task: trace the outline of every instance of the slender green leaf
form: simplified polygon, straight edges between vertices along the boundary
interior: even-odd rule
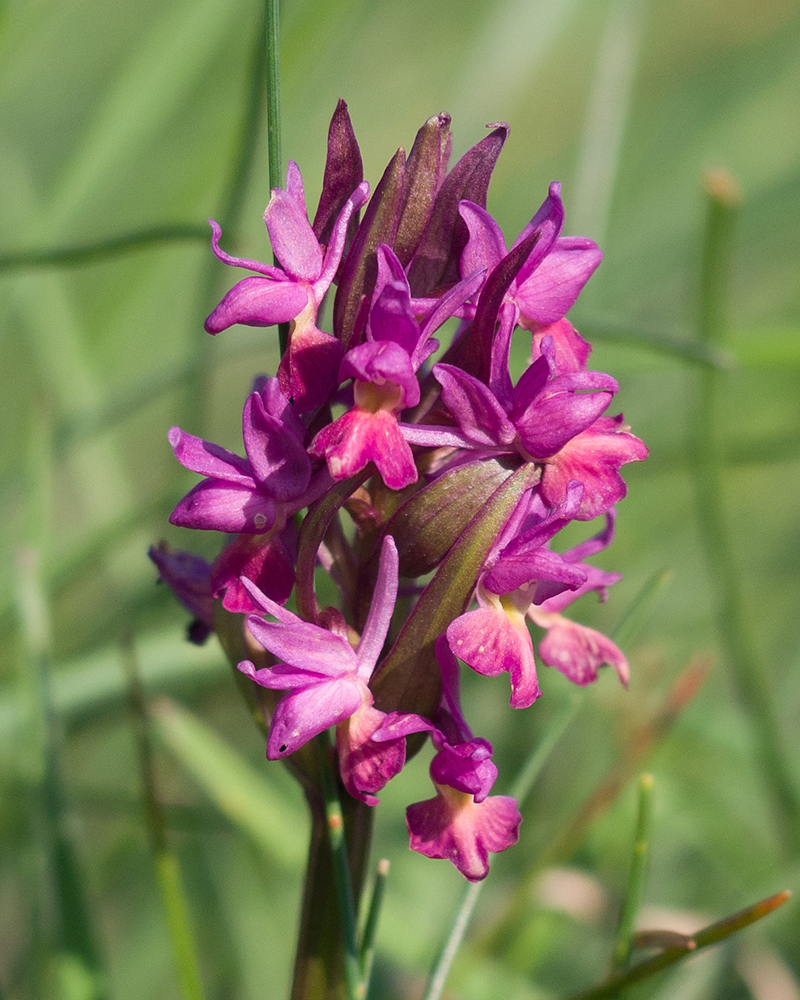
[[[697,932],[683,944],[667,948],[659,954],[634,966],[626,972],[616,974],[599,986],[573,996],[570,1000],[609,1000],[624,990],[691,956],[700,950],[720,942],[772,912],[784,904],[791,896],[790,891],[782,891]]]
[[[153,706],[152,713],[156,732],[222,813],[251,838],[272,859],[291,868],[299,867],[305,855],[304,837],[298,836],[298,831],[305,831],[307,824],[300,811],[285,799],[281,792],[261,774],[246,759],[196,716],[172,702],[162,699]]]
[[[629,964],[633,943],[634,924],[641,902],[648,858],[652,815],[652,806],[653,778],[651,774],[643,774],[640,778],[637,822],[633,844],[629,877],[621,909],[618,928],[612,956],[613,968],[617,970],[626,968]]]

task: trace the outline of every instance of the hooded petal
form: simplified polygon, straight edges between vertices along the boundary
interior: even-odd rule
[[[289,321],[302,312],[308,300],[308,290],[290,279],[280,280],[258,276],[253,276],[244,279],[233,286],[205,321],[205,329],[208,333],[215,334],[237,323],[257,327],[268,326]]]
[[[177,505],[169,519],[174,525],[205,530],[213,530],[237,534],[243,532],[257,534],[263,533],[271,528],[275,520],[276,511],[274,502],[268,497],[254,489],[242,485],[210,479],[195,486]]]
[[[274,189],[264,216],[274,254],[289,277],[310,285],[320,277],[323,261],[323,251],[307,219],[304,200],[297,195],[297,183],[292,185],[294,193],[280,189]]]
[[[267,745],[267,757],[272,760],[279,759],[292,753],[318,734],[350,717],[362,704],[364,685],[352,675],[313,684],[305,688],[286,694],[279,702],[274,712]]]
[[[618,387],[617,381],[601,372],[575,372],[553,377],[530,404],[523,409],[515,408],[512,418],[526,450],[534,457],[545,459],[555,454],[575,436],[593,424],[609,405]]]
[[[228,450],[183,431],[175,425],[168,433],[168,439],[178,461],[186,468],[201,475],[211,478],[255,488],[255,483],[249,463]]]
[[[261,490],[278,502],[284,502],[299,497],[307,489],[311,475],[311,464],[302,442],[297,437],[294,431],[266,411],[262,397],[259,393],[252,393],[245,404],[242,421],[245,449],[254,474]]]
[[[584,286],[602,260],[602,253],[593,241],[579,237],[558,238],[551,249],[528,278],[519,283],[515,295],[515,300],[520,312],[520,325],[529,329],[533,324],[548,325],[564,317],[574,304]]]

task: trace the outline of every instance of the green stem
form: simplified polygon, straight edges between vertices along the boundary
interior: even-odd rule
[[[374,956],[374,942],[385,890],[390,864],[387,859],[382,859],[378,864],[374,883],[360,944],[360,957],[361,972],[365,995],[368,992]]]
[[[320,771],[324,799],[327,830],[333,862],[333,873],[344,941],[344,954],[345,970],[349,1000],[360,1000],[365,995],[362,984],[360,955],[357,938],[356,910],[344,829],[344,819],[332,766],[332,749],[328,733],[324,732],[316,739],[319,757]]]
[[[692,416],[690,444],[691,467],[694,480],[698,521],[713,581],[717,624],[721,642],[726,653],[738,698],[751,723],[760,764],[766,778],[783,837],[796,849],[800,846],[800,800],[781,741],[766,669],[757,651],[755,639],[749,626],[741,584],[742,578],[728,529],[724,501],[723,460],[717,425],[717,398],[721,387],[719,370],[709,368],[702,373],[699,397]],[[727,175],[719,173],[707,176],[708,213],[701,266],[698,312],[698,333],[705,344],[718,347],[725,338],[727,291],[733,245],[732,232],[739,195],[734,183]]]
[[[612,1000],[618,993],[695,954],[702,949],[716,944],[765,916],[785,903],[792,894],[787,891],[783,891],[735,914],[707,927],[686,939],[685,943],[673,946],[623,972],[610,977],[606,982],[589,990],[573,996],[570,1000]]]
[[[209,242],[209,227],[190,224],[166,224],[149,227],[97,241],[69,246],[0,254],[0,271],[45,266],[75,266],[100,261],[117,256],[121,253],[134,251],[169,242]]]
[[[269,182],[271,188],[280,187],[282,176],[280,80],[280,65],[279,0],[265,0],[266,24],[266,63],[267,85],[267,117],[269,168]]]
[[[343,957],[344,951],[342,924],[336,890],[336,880],[324,798],[307,786],[306,791],[312,819],[311,837],[294,972],[291,1000],[349,1000],[347,980]],[[374,809],[347,796],[343,803],[346,842],[349,848],[350,881],[356,908],[366,863]]]
[[[258,146],[258,136],[261,125],[264,94],[263,80],[264,67],[263,26],[259,24],[255,44],[244,115],[241,125],[238,146],[239,152],[226,183],[223,207],[218,220],[224,232],[230,233],[237,227],[247,188],[250,173]],[[211,378],[211,338],[204,335],[196,340],[196,347],[190,363],[195,373],[187,388],[185,424],[201,435],[205,419]],[[198,301],[202,309],[202,320],[206,313],[206,305],[213,297],[209,292],[214,288],[220,273],[217,259],[209,253],[205,266],[201,269]],[[193,330],[201,316],[192,319]]]
[[[627,887],[621,910],[618,930],[612,956],[613,968],[618,970],[628,968],[632,949],[634,923],[641,902],[648,859],[652,812],[653,775],[645,773],[640,778],[637,822],[632,852],[631,863]]]

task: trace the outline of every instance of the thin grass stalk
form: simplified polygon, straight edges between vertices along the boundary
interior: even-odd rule
[[[80,266],[118,257],[123,254],[175,242],[208,242],[208,227],[189,223],[184,224],[167,224],[149,227],[109,237],[102,240],[58,247],[18,251],[0,254],[0,271],[20,270],[28,268]]]
[[[361,969],[361,973],[365,997],[368,993],[375,951],[375,938],[384,896],[386,884],[390,867],[389,859],[382,859],[378,864],[363,930],[361,936],[359,957]]]
[[[122,646],[121,652],[128,683],[128,693],[135,730],[137,750],[144,801],[144,812],[150,845],[153,856],[175,964],[183,996],[187,1000],[204,1000],[204,992],[191,923],[189,906],[184,891],[178,862],[168,843],[164,810],[158,795],[149,720],[136,652],[131,639],[127,639]]]
[[[25,749],[39,758],[35,766],[39,783],[39,795],[35,810],[39,837],[46,857],[45,866],[53,899],[54,925],[50,933],[54,947],[47,959],[54,964],[56,974],[60,977],[71,964],[78,968],[91,992],[92,1000],[104,1000],[108,996],[106,978],[85,893],[81,869],[66,824],[64,793],[60,764],[61,734],[53,707],[50,682],[52,637],[50,609],[41,580],[41,559],[50,537],[53,464],[51,423],[48,415],[32,408],[31,413],[26,493],[29,499],[25,529],[26,543],[17,553],[17,611],[23,642],[23,678],[31,703],[31,733],[33,746]]]
[[[266,30],[266,63],[268,158],[269,184],[271,189],[282,187],[282,139],[280,85],[280,0],[265,0]],[[279,347],[281,358],[288,349],[289,323],[279,323],[278,327]],[[273,258],[275,264],[279,265],[278,261]]]
[[[518,879],[512,896],[502,911],[482,929],[480,944],[487,951],[497,951],[507,942],[514,929],[528,912],[532,890],[539,873],[548,866],[560,863],[569,858],[581,843],[592,823],[613,804],[651,751],[666,737],[679,716],[695,696],[704,682],[710,669],[710,661],[698,656],[690,662],[674,683],[659,708],[633,732],[624,751],[569,821]]]
[[[730,536],[724,501],[724,465],[717,421],[719,395],[723,387],[718,370],[708,368],[702,373],[698,396],[692,416],[689,447],[698,521],[712,580],[718,630],[741,707],[749,719],[756,742],[759,763],[766,780],[782,836],[788,848],[800,849],[800,799],[780,734],[766,667],[758,652],[745,607],[741,571]],[[716,347],[724,342],[727,329],[726,310],[733,244],[733,229],[740,195],[733,179],[719,171],[706,176],[707,216],[701,265],[697,325],[701,342]]]
[[[766,916],[784,904],[791,896],[790,891],[782,891],[701,930],[687,938],[680,944],[666,948],[660,953],[635,965],[626,971],[614,975],[604,983],[573,996],[569,1000],[611,1000],[623,991],[708,947],[718,943]]]
[[[635,920],[641,904],[648,861],[652,821],[652,812],[654,779],[651,774],[645,773],[640,776],[636,829],[633,843],[629,876],[620,914],[619,923],[612,955],[612,970],[622,970],[628,968],[632,951]]]

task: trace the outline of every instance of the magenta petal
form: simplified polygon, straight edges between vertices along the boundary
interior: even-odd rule
[[[446,743],[433,759],[430,769],[431,776],[435,784],[448,786],[474,796],[477,803],[482,802],[488,795],[497,777],[497,768],[491,760],[492,749],[487,740],[477,739],[465,744],[452,745]]]
[[[228,450],[183,431],[178,426],[170,428],[168,439],[178,461],[187,469],[210,478],[236,483],[255,488],[255,482],[248,462]]]
[[[247,628],[255,639],[279,660],[303,671],[325,677],[340,677],[356,673],[356,655],[347,640],[323,628],[308,622],[270,624],[254,614],[247,618]]]
[[[260,393],[252,393],[246,402],[243,413],[243,434],[245,449],[256,479],[263,491],[277,501],[284,502],[300,496],[307,489],[311,475],[311,464],[303,445],[294,432],[288,428],[277,418],[267,412]]]
[[[277,280],[285,280],[286,276],[281,268],[265,264],[256,260],[234,257],[221,250],[219,246],[219,240],[221,236],[221,227],[212,219],[208,219],[212,229],[212,249],[215,256],[221,261],[229,265],[248,269]]]
[[[398,553],[393,537],[386,535],[382,544],[378,573],[373,591],[373,596],[368,616],[357,649],[358,671],[360,677],[367,683],[372,674],[385,642],[394,609],[398,587]]]
[[[491,606],[466,613],[451,623],[447,630],[447,640],[452,652],[478,673],[488,676],[495,676],[503,672],[509,672],[512,685],[511,705],[516,708],[529,707],[541,693],[538,686],[531,638],[523,619],[516,627],[504,612]]]
[[[213,598],[211,590],[210,574],[211,568],[206,560],[189,552],[175,549],[163,541],[156,547],[150,546],[148,554],[158,569],[160,580],[167,584],[181,603],[196,617],[203,627],[202,631],[203,638],[213,631]],[[202,638],[192,637],[192,641],[202,641]]]
[[[365,703],[358,710],[337,728],[337,745],[341,775],[345,787],[352,796],[370,805],[376,805],[378,800],[374,794],[385,786],[389,780],[401,771],[405,762],[405,741],[402,737],[384,742],[376,742],[371,739],[372,734],[379,728],[385,717],[384,713]]]
[[[342,344],[334,337],[318,329],[314,324],[310,323],[290,329],[289,349],[282,357],[277,373],[283,392],[292,399],[299,412],[308,412],[325,402],[334,391],[339,382],[338,373],[344,350]]]
[[[575,515],[578,520],[590,520],[608,511],[626,495],[627,487],[618,470],[625,463],[646,459],[648,452],[642,441],[631,434],[621,415],[615,418],[601,417],[589,428],[570,440],[544,467],[541,490],[545,502],[552,506],[560,504],[566,495],[569,481],[580,480],[585,486],[579,512]]]
[[[436,798],[409,806],[406,813],[411,848],[427,857],[449,860],[471,882],[479,881],[487,875],[489,869],[488,856],[490,852],[500,852],[517,842],[522,818],[513,797],[493,796],[476,805],[470,797],[440,785]]]
[[[276,510],[273,501],[259,492],[241,485],[213,480],[206,480],[192,489],[175,508],[169,519],[174,525],[205,530],[214,530],[238,534],[243,532],[256,534],[268,531],[274,523]]]
[[[585,370],[588,359],[592,349],[590,344],[584,340],[566,318],[548,326],[538,329],[532,334],[532,361],[536,360],[541,354],[541,346],[544,338],[550,337],[554,346],[553,357],[554,374],[562,374],[568,372]]]
[[[597,680],[599,668],[604,664],[612,665],[623,684],[627,686],[629,678],[629,667],[626,657],[614,643],[600,632],[557,615],[553,615],[554,623],[548,626],[548,632],[539,645],[539,653],[544,663],[559,670],[573,683],[583,686]]]
[[[334,279],[342,258],[348,231],[348,226],[354,214],[366,203],[369,193],[369,186],[367,182],[361,182],[355,189],[344,205],[334,224],[325,252],[322,269],[318,279],[314,283],[313,289],[316,301],[320,301]],[[321,198],[320,207],[322,207],[323,191]]]
[[[293,562],[282,540],[276,537],[266,539],[261,536],[240,535],[220,553],[213,565],[211,573],[211,584],[216,597],[223,595],[222,605],[226,610],[237,613],[248,613],[261,610],[241,579],[246,578],[251,581],[272,600],[282,605],[288,600],[294,585],[294,567]]]
[[[381,474],[385,483],[390,489],[399,490],[416,481],[418,476],[412,453],[400,430],[395,416],[384,410],[373,413],[354,408],[343,415],[316,435],[309,450],[312,455],[325,458],[332,478],[338,481],[348,478],[366,467],[370,461],[374,462]]]
[[[350,717],[362,704],[364,688],[360,681],[352,677],[344,677],[313,684],[306,688],[286,694],[278,704],[274,713],[267,746],[267,758],[273,760],[292,753],[318,734]]]
[[[569,440],[593,424],[609,405],[618,387],[616,381],[609,376],[599,372],[572,372],[552,378],[534,400],[523,409],[518,406],[512,414],[512,418],[527,451],[537,458],[548,458],[560,451]],[[532,368],[541,362],[541,357]]]
[[[279,189],[274,189],[265,213],[265,218],[274,254],[288,275],[297,280],[311,284],[320,276],[323,260],[323,252],[307,218],[303,204],[286,191]]]
[[[407,281],[401,271],[402,278],[391,276],[386,280],[380,293],[373,302],[369,316],[369,331],[374,341],[388,341],[400,346],[408,355],[412,354],[420,338],[420,329],[413,314]],[[379,251],[379,261],[383,250],[383,260],[387,255],[387,248],[380,246]]]
[[[511,444],[516,436],[515,428],[490,390],[479,380],[455,367],[445,364],[436,364],[432,373],[442,386],[442,401],[451,413],[464,433],[477,444],[490,447],[499,444]]]
[[[556,239],[555,245],[530,276],[517,287],[515,300],[521,314],[520,325],[527,327],[534,323],[544,325],[551,324],[562,318],[571,309],[589,278],[601,262],[602,253],[593,241],[578,237]]]
[[[544,580],[555,581],[570,589],[578,588],[586,581],[586,572],[579,566],[566,561],[562,556],[540,545],[529,546],[517,543],[516,538],[503,552],[499,560],[485,578],[486,587],[496,594],[507,594],[535,580]]]
[[[517,276],[517,287],[525,283],[551,251],[563,227],[564,211],[560,194],[561,186],[559,182],[550,183],[547,197],[527,226],[521,231],[514,244],[514,249],[533,234],[538,233],[539,237]]]
[[[341,381],[351,378],[380,386],[390,383],[400,388],[401,393],[394,409],[398,410],[417,405],[420,398],[420,388],[409,354],[403,347],[391,341],[369,341],[352,348],[344,357],[338,373]]]
[[[293,160],[288,161],[287,171],[286,192],[289,196],[296,204],[304,216],[307,216],[307,212],[302,177],[299,169],[297,165]]]
[[[288,322],[300,314],[307,304],[308,298],[307,290],[292,280],[277,281],[267,277],[253,276],[244,279],[231,288],[204,323],[207,333],[215,334],[237,323],[252,326],[268,326],[279,323]]]
[[[497,223],[485,209],[469,201],[462,201],[459,206],[459,213],[469,229],[469,239],[461,257],[461,274],[466,277],[481,269],[485,268],[491,271],[507,253],[504,237]]]
[[[295,410],[288,397],[282,392],[278,377],[267,378],[260,387],[260,391],[265,411],[291,430],[295,437],[302,441],[306,436],[307,432],[305,426]]]

